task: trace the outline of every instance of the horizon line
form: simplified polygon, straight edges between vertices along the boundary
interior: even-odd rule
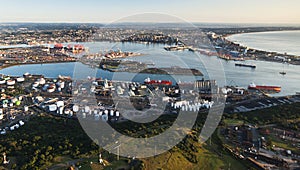
[[[294,25],[300,25],[300,23],[285,23],[281,22],[275,23],[257,22],[214,22],[201,21],[189,22],[155,22],[147,21],[143,22],[139,21],[135,21],[117,22],[112,22],[114,23],[109,22],[105,22],[89,21],[85,22],[75,21],[3,21],[5,22],[0,21],[0,24],[13,24],[24,23],[51,24],[117,24],[130,23],[149,24],[182,24],[186,23],[203,24],[258,24],[269,25],[276,24],[283,25],[287,24]]]

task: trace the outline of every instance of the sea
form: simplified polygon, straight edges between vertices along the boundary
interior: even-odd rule
[[[15,66],[0,70],[1,74],[20,76],[27,72],[34,74],[42,74],[48,77],[58,77],[58,75],[70,76],[76,79],[81,79],[89,77],[99,77],[113,80],[142,82],[147,78],[165,80],[170,80],[174,82],[189,82],[201,79],[216,79],[219,86],[236,86],[246,88],[252,82],[258,85],[278,85],[282,87],[282,91],[275,96],[279,96],[292,95],[300,91],[300,66],[281,63],[251,60],[245,61],[248,64],[255,64],[257,67],[253,69],[245,67],[235,67],[236,61],[228,61],[220,59],[215,56],[207,56],[188,51],[168,51],[164,50],[165,45],[161,44],[120,43],[102,42],[81,43],[89,49],[90,53],[105,52],[111,50],[118,50],[132,52],[138,52],[144,54],[140,56],[123,59],[124,60],[133,60],[142,62],[151,63],[150,67],[162,68],[169,67],[175,67],[194,68],[200,70],[205,76],[160,75],[137,73],[126,73],[122,72],[114,73],[85,65],[79,62],[67,63],[45,64],[35,64]],[[259,33],[239,34],[228,37],[231,41],[239,42],[247,46],[254,48],[271,51],[285,52],[289,54],[300,55],[300,31],[284,31],[280,32],[267,32]],[[285,75],[278,74],[283,70],[288,73]],[[80,55],[75,57],[82,57]]]
[[[263,50],[267,51],[278,52],[283,54],[286,53],[291,55],[295,55],[300,56],[300,31],[275,31],[273,32],[265,32],[251,33],[237,34],[227,37],[227,39],[234,42],[250,48]]]

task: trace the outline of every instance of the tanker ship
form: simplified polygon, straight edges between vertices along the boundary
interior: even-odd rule
[[[144,80],[144,83],[150,85],[163,85],[168,86],[172,85],[172,81],[164,80],[152,80],[149,78],[148,78]]]
[[[277,93],[281,91],[281,86],[275,86],[261,85],[257,85],[253,83],[251,83],[248,87],[248,89],[259,90],[268,91],[272,91],[277,92]]]
[[[239,63],[235,63],[235,66],[245,67],[249,67],[255,69],[256,67],[256,65],[252,64],[247,64]]]

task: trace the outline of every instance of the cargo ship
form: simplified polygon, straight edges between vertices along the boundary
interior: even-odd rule
[[[54,46],[55,49],[63,49],[64,47],[64,45],[60,43],[56,44]]]
[[[281,86],[275,86],[261,85],[256,85],[253,83],[251,83],[248,87],[248,89],[258,90],[267,91],[272,91],[277,92],[277,93],[281,91]]]
[[[256,65],[252,64],[247,64],[239,63],[235,63],[235,66],[245,67],[256,68]]]
[[[149,78],[148,78],[144,80],[144,83],[150,85],[163,85],[168,86],[172,85],[172,81],[164,80],[152,80]]]

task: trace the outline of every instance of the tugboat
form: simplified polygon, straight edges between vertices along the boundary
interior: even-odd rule
[[[284,75],[286,75],[286,72],[282,71],[283,72],[279,72],[279,74]]]

